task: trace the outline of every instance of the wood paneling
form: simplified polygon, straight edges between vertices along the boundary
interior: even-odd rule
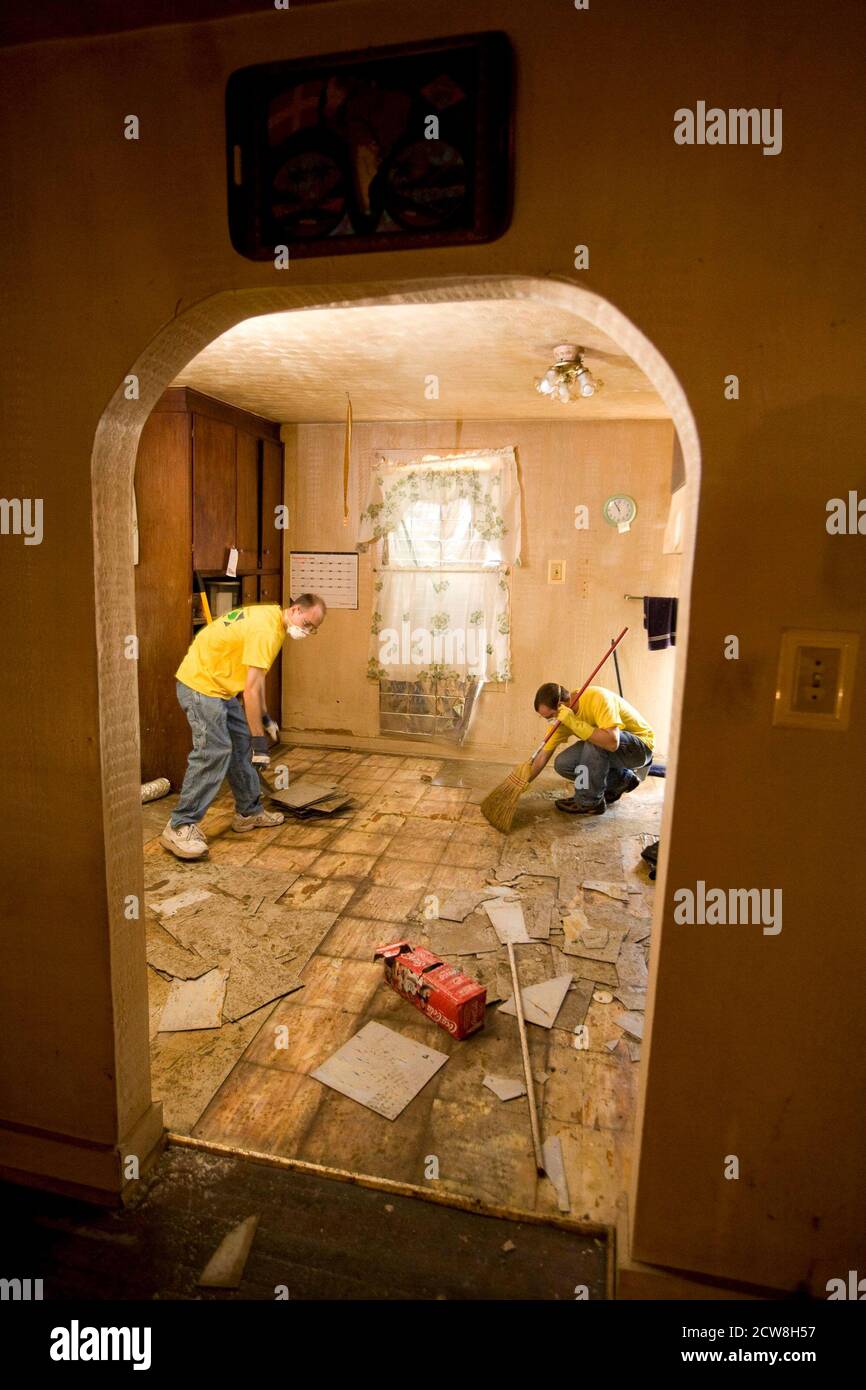
[[[266,700],[268,712],[279,724],[281,717],[282,656],[278,655],[266,677]],[[259,598],[261,603],[282,603],[282,577],[279,573],[260,576],[259,587]]]
[[[159,412],[152,414],[143,428],[138,454],[135,479],[139,535],[139,563],[135,569],[137,628],[140,641],[138,670],[142,782],[166,775],[175,785],[182,778],[190,741],[188,723],[177,701],[173,674],[187,649],[191,635],[191,541],[190,418],[182,414]]]
[[[139,675],[143,780],[166,774],[176,788],[183,779],[191,739],[187,722],[176,700],[174,674],[192,638],[192,573],[194,566],[205,573],[223,573],[229,547],[236,545],[243,603],[260,602],[259,558],[260,440],[269,451],[270,512],[282,499],[282,447],[277,440],[278,426],[185,389],[172,388],[165,393],[143,429],[136,470],[141,562],[135,574],[140,653]],[[272,547],[262,601],[281,601],[281,533],[274,532],[278,542]],[[280,661],[268,678],[269,713],[280,719]]]
[[[259,566],[259,440],[253,435],[238,428],[236,437],[237,482],[235,543],[238,549],[238,572],[255,571]]]
[[[229,547],[235,544],[236,510],[236,468],[235,453],[236,431],[233,426],[197,413],[193,417],[193,484],[194,502],[193,535],[195,567],[202,571],[224,571]]]
[[[283,502],[283,455],[282,446],[269,440],[262,440],[262,535],[260,567],[264,570],[274,570],[280,568],[283,531],[275,527],[275,508]]]
[[[676,649],[650,653],[642,623],[642,604],[625,600],[624,594],[678,594],[681,558],[661,553],[669,502],[673,431],[671,421],[464,422],[415,424],[358,422],[353,432],[349,527],[343,525],[342,489],[343,425],[326,424],[284,425],[290,550],[343,550],[353,543],[377,451],[517,446],[523,491],[522,564],[512,571],[512,682],[483,691],[467,741],[455,756],[518,762],[537,742],[541,723],[533,708],[533,695],[542,681],[557,680],[576,688],[599,659],[613,635],[626,625],[631,628],[619,652],[624,692],[656,729],[658,755],[666,755]],[[312,650],[307,643],[285,649],[284,724],[295,729],[345,731],[363,738],[378,736],[378,688],[367,679],[375,558],[373,550],[359,560],[359,610],[331,609]],[[621,534],[602,520],[605,498],[620,490],[634,497],[639,509],[630,533]],[[548,584],[548,562],[565,562],[565,583]],[[575,506],[589,508],[589,529],[575,530]],[[616,690],[616,673],[609,662],[598,682]],[[334,670],[339,679],[322,681],[323,672]]]

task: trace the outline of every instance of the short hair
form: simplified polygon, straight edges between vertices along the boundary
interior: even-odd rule
[[[323,598],[316,594],[307,592],[302,594],[297,599],[290,599],[288,607],[296,606],[305,611],[318,607],[321,608],[324,616],[327,612],[327,607]]]
[[[557,683],[549,682],[540,686],[535,696],[534,707],[537,713],[541,705],[554,710],[560,704],[568,702],[569,692]]]

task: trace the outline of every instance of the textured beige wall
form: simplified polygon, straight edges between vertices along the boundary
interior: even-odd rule
[[[669,421],[560,423],[472,421],[421,425],[354,423],[349,526],[343,524],[342,487],[343,427],[331,424],[292,424],[283,426],[290,527],[286,534],[286,575],[289,550],[353,550],[373,457],[389,448],[426,450],[517,445],[523,489],[522,565],[514,567],[512,582],[512,683],[485,690],[461,755],[482,760],[520,760],[538,742],[542,726],[533,708],[534,692],[543,680],[557,679],[575,689],[595,665],[613,635],[629,625],[620,660],[624,692],[654,725],[659,755],[667,752],[675,650],[649,654],[642,624],[642,604],[624,601],[624,593],[678,593],[680,557],[662,555],[662,543],[669,505],[673,428]],[[366,679],[374,560],[372,551],[359,559],[359,611],[333,610],[315,645],[288,648],[284,663],[283,725],[288,729],[375,737],[378,733],[378,687]],[[602,503],[613,491],[630,493],[639,506],[632,532],[621,535],[601,519]],[[567,580],[563,586],[547,584],[548,561],[565,560]],[[574,529],[574,507],[580,503],[590,508],[589,530]],[[616,689],[612,660],[598,680]]]
[[[0,1164],[41,1133],[74,1143],[83,1164],[115,1144],[148,1106],[142,939],[119,915],[120,893],[136,890],[141,868],[105,879],[105,840],[125,843],[134,866],[135,675],[98,695],[90,464],[100,415],[145,347],[159,338],[165,385],[203,344],[187,329],[201,302],[226,291],[329,285],[335,300],[349,283],[503,274],[571,278],[622,309],[662,353],[687,392],[702,440],[703,468],[676,793],[665,826],[668,894],[655,945],[653,1038],[641,1064],[645,1096],[634,1231],[639,1256],[733,1278],[815,1288],[859,1262],[866,1217],[861,1155],[866,1151],[866,1016],[862,1004],[866,935],[856,877],[866,754],[856,717],[849,734],[802,733],[770,724],[781,628],[793,625],[864,630],[863,538],[826,534],[826,498],[865,488],[861,401],[863,158],[859,0],[842,0],[817,14],[812,0],[731,0],[722,6],[635,0],[578,11],[561,0],[439,0],[433,8],[384,0],[348,0],[225,21],[3,53],[4,313],[2,329],[3,495],[44,498],[46,535],[41,548],[0,537],[8,679],[0,744],[5,817]],[[250,63],[504,26],[517,49],[516,206],[511,230],[493,245],[293,262],[288,273],[244,261],[230,247],[226,228],[223,99],[228,73]],[[784,931],[772,939],[751,928],[678,928],[671,920],[670,891],[695,883],[784,888]],[[755,147],[676,146],[672,113],[697,100],[784,108],[784,152],[768,159]],[[102,469],[123,502],[136,441],[119,436]],[[97,751],[105,722],[130,733],[127,763],[101,769]],[[107,591],[130,553],[119,541],[101,553]],[[135,145],[122,139],[123,116],[138,113],[143,137]],[[134,626],[131,581],[114,627]],[[724,1156],[740,1155],[741,1181],[723,1179]],[[575,243],[590,246],[589,271],[573,270]],[[741,399],[725,400],[723,376],[738,373]],[[740,661],[723,659],[727,633],[740,636]],[[863,642],[854,708],[863,708]]]

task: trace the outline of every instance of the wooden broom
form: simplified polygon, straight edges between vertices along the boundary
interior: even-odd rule
[[[481,812],[495,828],[506,834],[510,831],[519,799],[529,783],[533,761],[562,723],[557,719],[547,732],[544,739],[528,760],[517,767],[502,784],[493,790],[480,805]],[[583,685],[568,702],[570,709],[576,708],[581,696],[629,630],[626,626],[612,643]]]

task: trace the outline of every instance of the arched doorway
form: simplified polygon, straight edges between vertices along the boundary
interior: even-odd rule
[[[129,516],[136,451],[142,426],[159,397],[183,366],[206,346],[240,321],[277,312],[380,305],[469,303],[493,299],[525,299],[580,315],[614,339],[644,373],[667,406],[679,438],[685,464],[683,564],[681,579],[680,654],[677,661],[662,838],[666,844],[675,787],[680,708],[684,683],[684,649],[688,632],[688,606],[700,470],[699,446],[694,420],[679,383],[657,350],[621,312],[599,297],[567,281],[513,277],[361,284],[343,289],[338,299],[328,287],[226,292],[203,302],[164,328],[133,365],[99,422],[92,459],[97,644],[106,867],[112,913],[112,987],[118,1027],[118,1087],[143,1108],[150,1103],[144,960],[141,940],[131,933],[125,906],[132,897],[143,903],[142,859],[138,831],[139,765],[136,670],[127,640],[135,631],[135,608]],[[659,902],[664,901],[664,857],[659,872]],[[652,1024],[653,984],[651,972],[647,1022]]]

